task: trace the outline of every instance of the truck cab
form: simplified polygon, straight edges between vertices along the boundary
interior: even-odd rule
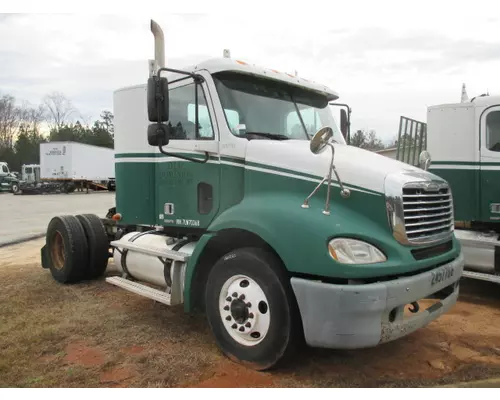
[[[40,182],[40,165],[36,164],[31,164],[27,165],[23,165],[21,175],[22,173],[22,179],[23,183],[27,183],[31,184],[35,183]]]
[[[470,99],[466,98],[459,103],[437,105],[429,107],[427,118],[427,150],[430,156],[429,171],[448,180],[454,192],[456,236],[460,239],[463,245],[467,269],[477,273],[468,272],[464,275],[500,283],[500,216],[500,96],[484,95]]]
[[[10,172],[7,162],[0,162],[0,191],[4,191],[6,190],[15,193],[19,190],[19,181],[15,174]]]
[[[106,282],[170,306],[183,305],[185,312],[204,311],[219,348],[231,359],[260,370],[272,368],[291,358],[301,344],[322,348],[359,349],[395,340],[423,327],[453,307],[457,299],[464,258],[453,231],[453,198],[448,183],[437,175],[347,144],[350,111],[342,108],[340,126],[333,117],[332,107],[338,107],[339,94],[326,86],[297,76],[223,57],[178,70],[165,67],[163,33],[153,20],[150,27],[155,37],[155,59],[150,61],[150,77],[146,84],[119,89],[114,94],[115,135],[116,205],[105,218],[88,215],[54,217],[48,226],[46,243],[42,250],[42,264],[57,281],[65,283],[100,277],[107,271]],[[420,300],[433,298],[433,305],[421,310]],[[114,257],[114,263],[108,269],[107,258]]]

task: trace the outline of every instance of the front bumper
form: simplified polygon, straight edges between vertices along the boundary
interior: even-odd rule
[[[306,343],[313,347],[348,349],[371,347],[405,336],[425,326],[450,309],[457,301],[459,290],[458,282],[461,277],[464,265],[463,253],[456,259],[435,269],[420,274],[389,281],[357,285],[338,285],[292,277],[291,282],[298,304],[302,319]],[[428,308],[410,317],[403,316],[405,305],[428,297],[446,288],[446,297]]]

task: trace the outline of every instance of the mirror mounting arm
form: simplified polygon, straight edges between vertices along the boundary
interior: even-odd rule
[[[344,187],[344,186],[335,167],[334,162],[335,148],[333,143],[331,141],[326,145],[331,148],[332,152],[332,156],[328,173],[305,200],[301,207],[304,208],[309,208],[309,201],[318,191],[325,182],[327,183],[327,192],[325,206],[323,213],[325,215],[330,215],[331,180],[332,180],[332,170],[335,175],[341,189],[340,193],[342,197],[346,199],[350,197],[350,190]]]

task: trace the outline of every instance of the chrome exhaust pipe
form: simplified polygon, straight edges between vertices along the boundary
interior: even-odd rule
[[[165,68],[165,52],[164,35],[160,25],[153,20],[151,20],[151,31],[154,36],[154,40],[155,60],[159,68]]]

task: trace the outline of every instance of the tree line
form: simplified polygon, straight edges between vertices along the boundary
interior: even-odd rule
[[[101,112],[100,117],[91,123],[83,117],[64,94],[59,92],[53,92],[44,96],[40,105],[32,105],[27,102],[18,103],[13,95],[6,94],[0,95],[0,161],[7,162],[11,170],[20,172],[22,164],[39,164],[39,147],[40,143],[55,141],[72,141],[109,148],[114,148],[114,115],[109,111],[105,110]]]

